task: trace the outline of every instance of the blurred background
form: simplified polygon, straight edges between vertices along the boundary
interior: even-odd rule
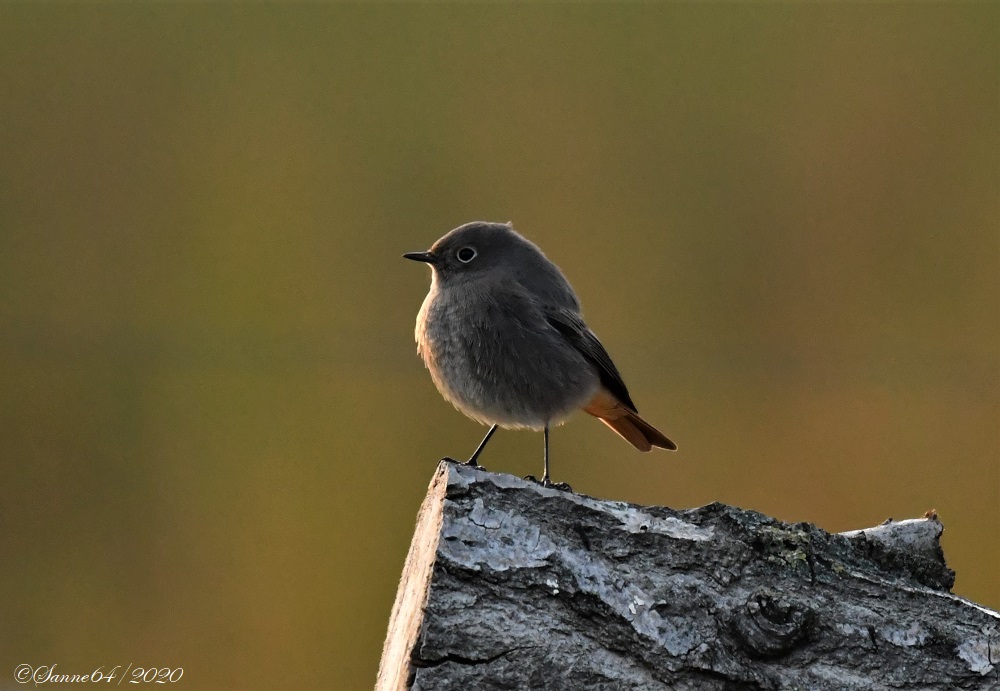
[[[371,688],[414,518],[440,455],[468,456],[485,431],[442,401],[414,351],[413,323],[429,282],[428,270],[399,258],[469,219],[510,220],[560,264],[581,295],[588,321],[615,359],[642,413],[680,444],[679,454],[638,454],[595,420],[580,415],[552,435],[555,478],[593,496],[685,508],[719,500],[838,532],[939,510],[958,595],[1000,608],[1000,95],[1000,6],[974,3],[641,5],[23,4],[0,6],[0,652],[0,684],[23,662],[82,673],[100,665],[183,666],[186,689]],[[489,469],[522,475],[541,472],[541,435],[501,431],[482,458]]]

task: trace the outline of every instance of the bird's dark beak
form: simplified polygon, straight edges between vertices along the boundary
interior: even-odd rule
[[[436,256],[427,250],[426,252],[412,252],[403,254],[402,256],[407,259],[432,264],[436,263]]]

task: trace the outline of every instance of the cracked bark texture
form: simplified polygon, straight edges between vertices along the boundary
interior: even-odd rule
[[[761,514],[720,504],[682,511],[600,500],[549,489],[509,476],[442,462],[423,503],[393,609],[378,676],[377,689],[745,689],[871,690],[892,689],[1000,689],[1000,614],[950,594],[955,574],[946,567],[938,539],[943,529],[935,517],[896,522],[843,534],[829,534],[810,524],[786,524]]]

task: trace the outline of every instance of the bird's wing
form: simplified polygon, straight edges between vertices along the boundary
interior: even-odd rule
[[[637,412],[620,374],[607,352],[596,336],[586,325],[580,316],[568,310],[556,308],[548,308],[544,310],[546,321],[553,327],[579,352],[596,367],[602,384],[607,389],[622,403],[634,412]]]

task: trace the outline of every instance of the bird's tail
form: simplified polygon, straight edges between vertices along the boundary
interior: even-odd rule
[[[606,425],[640,451],[647,452],[653,447],[676,451],[676,444],[632,410],[618,401],[610,392],[602,388],[584,409],[587,413],[599,418]]]
[[[676,450],[676,444],[637,414],[630,411],[625,415],[616,419],[600,418],[605,424],[640,451],[649,452],[653,446],[669,450]]]

